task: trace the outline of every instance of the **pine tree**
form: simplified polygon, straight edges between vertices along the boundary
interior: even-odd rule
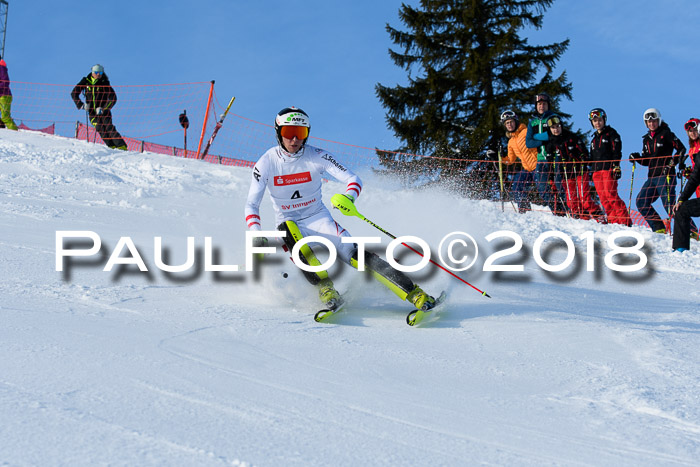
[[[513,109],[524,119],[534,109],[533,100],[536,93],[545,92],[552,97],[552,109],[558,109],[557,103],[563,97],[571,99],[571,87],[564,72],[553,78],[555,65],[567,48],[570,41],[533,46],[518,33],[526,27],[541,28],[544,12],[555,0],[421,0],[419,9],[403,4],[399,12],[400,19],[407,28],[407,33],[386,25],[392,41],[404,52],[388,51],[394,63],[408,72],[408,85],[392,87],[376,84],[376,94],[387,111],[387,123],[404,145],[396,151],[432,156],[433,158],[415,158],[409,164],[419,165],[421,169],[440,168],[443,176],[459,159],[460,175],[478,168],[474,162],[465,165],[464,160],[483,159],[485,149],[496,149],[497,141],[504,135],[499,119],[502,110]],[[389,155],[380,152],[383,166],[392,171]]]

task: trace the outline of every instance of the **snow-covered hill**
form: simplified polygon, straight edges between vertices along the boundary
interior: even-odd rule
[[[448,193],[401,190],[390,181],[363,174],[366,186],[357,205],[363,214],[395,235],[417,235],[436,247],[445,235],[458,230],[474,236],[480,248],[477,264],[461,276],[494,297],[488,299],[443,272],[427,269],[412,276],[429,291],[449,290],[449,300],[439,319],[419,329],[405,326],[408,306],[355,271],[338,268],[340,290],[347,290],[352,304],[330,324],[316,324],[311,317],[318,307],[312,290],[281,252],[261,266],[261,274],[204,271],[205,237],[211,237],[215,264],[244,264],[244,206],[250,171],[158,155],[116,152],[79,141],[32,133],[0,131],[0,464],[17,465],[536,465],[697,465],[700,458],[700,246],[694,243],[689,254],[670,253],[670,239],[647,231],[559,218],[540,212],[518,215],[496,204],[458,199]],[[613,272],[605,261],[610,236],[619,230],[636,232],[644,241],[648,264],[638,272]],[[102,254],[76,259],[63,273],[56,271],[56,231],[92,231],[102,239]],[[513,245],[505,239],[486,241],[487,235],[506,230],[519,234],[524,248],[494,264],[525,264],[522,272],[483,272],[488,257]],[[572,265],[560,272],[547,272],[534,259],[539,253],[552,266],[565,261],[566,248],[537,246],[543,232],[558,230],[577,246]],[[156,267],[154,237],[162,237],[167,264],[184,264],[187,236],[195,238],[198,262],[185,273],[165,273]],[[149,272],[131,266],[102,271],[122,236],[131,238]],[[335,217],[356,236],[381,234],[357,218],[341,217]],[[263,211],[264,228],[274,229],[270,204],[266,200]],[[327,198],[342,187],[332,181],[323,187]],[[588,264],[590,240],[596,240],[596,253]]]

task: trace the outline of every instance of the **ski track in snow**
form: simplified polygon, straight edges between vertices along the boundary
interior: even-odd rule
[[[556,217],[537,211],[520,216],[491,202],[460,199],[439,190],[404,190],[391,181],[368,173],[358,207],[369,218],[393,233],[419,236],[435,247],[448,232],[466,231],[476,238],[481,252],[477,264],[462,276],[494,297],[489,300],[440,271],[416,272],[415,280],[435,294],[447,289],[448,301],[436,319],[417,329],[404,325],[409,308],[377,284],[344,267],[333,268],[340,290],[347,290],[348,308],[326,324],[314,323],[315,294],[282,253],[266,260],[261,274],[194,272],[167,274],[155,268],[153,237],[160,236],[172,255],[169,264],[184,263],[186,236],[195,236],[200,258],[204,236],[212,236],[220,264],[243,264],[243,209],[251,171],[158,155],[119,152],[83,142],[48,135],[0,130],[0,244],[2,271],[0,315],[0,465],[475,465],[697,465],[700,458],[700,257],[697,243],[684,255],[670,252],[670,238],[635,228],[644,238],[650,263],[643,273],[613,273],[605,267],[606,241],[619,227]],[[83,261],[64,275],[54,270],[56,230],[91,230],[101,235],[103,256]],[[533,245],[539,234],[556,229],[572,237],[578,252],[573,272],[545,273],[533,260]],[[485,258],[497,248],[484,238],[497,230],[510,230],[522,236],[526,249],[503,260],[524,263],[524,272],[495,274],[481,271]],[[141,274],[135,267],[101,270],[121,236],[131,236],[150,272]],[[590,230],[599,244],[595,254],[596,272],[586,272],[585,241],[577,237]],[[370,225],[333,213],[354,236],[379,236]],[[416,223],[412,216],[397,215],[403,205],[430,214],[431,223]],[[274,229],[272,209],[266,199],[262,209],[264,228]],[[547,258],[552,265],[563,260],[564,250],[553,248]],[[332,181],[324,186],[325,199],[342,187]]]

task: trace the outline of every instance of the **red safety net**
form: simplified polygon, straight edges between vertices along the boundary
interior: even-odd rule
[[[597,186],[589,174],[579,179],[580,167],[560,163],[558,169],[552,164],[552,176],[546,191],[555,201],[548,204],[541,188],[531,182],[517,193],[516,176],[521,169],[517,163],[511,166],[499,166],[498,162],[450,157],[425,156],[386,151],[328,140],[311,135],[310,144],[327,149],[341,162],[352,167],[366,167],[401,178],[408,186],[440,184],[471,198],[499,201],[515,210],[539,209],[570,217],[622,223],[622,216],[635,224],[648,226],[647,220],[629,205],[630,198],[618,196],[623,207],[612,218],[596,190]],[[131,151],[145,151],[185,158],[197,159],[197,148],[203,149],[215,128],[216,121],[225,108],[218,99],[210,82],[180,84],[125,86],[112,84],[119,100],[112,110],[113,122]],[[13,119],[22,122],[22,128],[42,128],[38,131],[102,143],[102,139],[88,122],[84,111],[77,110],[70,96],[73,85],[38,84],[12,81]],[[230,166],[251,167],[266,150],[277,144],[272,126],[252,120],[231,111],[203,161]],[[180,125],[178,117],[185,109],[190,126],[186,132],[187,148],[185,152],[185,131]],[[667,205],[671,198],[661,201],[658,197],[653,202],[657,212],[666,217],[662,202]],[[679,193],[678,180],[669,180],[672,193]],[[643,179],[645,169],[637,167],[637,180]],[[523,209],[522,196],[531,202]],[[644,180],[636,182],[639,188]],[[623,167],[630,167],[624,160]]]
[[[53,135],[54,133],[55,135],[55,124],[52,124],[44,128],[31,128],[26,125],[22,122],[18,125],[18,128],[24,130],[40,132]]]

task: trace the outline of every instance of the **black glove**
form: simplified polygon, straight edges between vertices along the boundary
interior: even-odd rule
[[[619,166],[615,166],[612,170],[612,175],[615,180],[619,180],[621,178],[622,174],[621,168]]]
[[[636,162],[636,160],[641,158],[641,157],[640,153],[636,152],[632,152],[629,157],[631,162]]]

